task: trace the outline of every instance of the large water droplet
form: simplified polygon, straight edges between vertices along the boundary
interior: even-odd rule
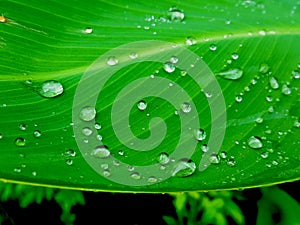
[[[177,8],[173,7],[169,9],[169,14],[171,21],[180,22],[184,19],[185,16],[182,10],[181,10]]]
[[[56,97],[62,94],[64,90],[62,84],[60,82],[52,80],[48,81],[46,81],[43,83],[42,84],[38,90],[38,93],[43,97],[47,98],[51,98]]]
[[[20,137],[19,137],[15,139],[15,145],[19,147],[24,147],[26,144],[26,140],[24,138]]]
[[[157,158],[157,160],[160,164],[165,165],[169,163],[170,159],[168,153],[162,152],[162,154],[161,152]]]
[[[142,100],[138,102],[137,106],[140,111],[144,111],[147,107],[147,103],[143,100]]]
[[[103,145],[102,146],[98,146],[92,151],[92,155],[95,157],[100,158],[106,158],[110,156],[110,152],[107,146]]]
[[[195,138],[199,141],[201,141],[205,140],[207,135],[206,136],[206,132],[202,129],[201,128],[196,130],[195,129],[194,134]]]
[[[163,68],[167,73],[171,73],[174,72],[176,67],[175,67],[173,63],[169,62],[165,62],[167,63],[164,63]]]
[[[241,76],[242,78],[243,72],[244,71],[238,68],[233,68],[235,69],[232,69],[218,73],[217,75],[222,77],[223,78],[231,80],[236,80],[240,78]]]
[[[80,119],[87,122],[93,120],[95,118],[96,114],[96,109],[90,106],[87,106],[85,107],[81,110],[79,115]]]
[[[275,77],[271,77],[269,81],[270,85],[272,89],[278,89],[279,87],[279,85],[277,79]]]
[[[107,64],[111,66],[117,65],[118,63],[118,59],[114,56],[110,56],[107,60]]]
[[[263,145],[260,138],[256,136],[252,136],[248,139],[248,143],[249,147],[251,147],[253,149],[259,149],[263,147]]]
[[[191,111],[191,107],[190,103],[186,102],[185,101],[182,105],[181,103],[181,107],[180,107],[182,111],[182,112],[187,113],[189,113]]]
[[[196,168],[196,164],[191,160],[186,159],[182,159],[180,160],[179,160],[175,167],[173,171],[172,176],[179,177],[186,177],[191,175],[195,172]]]

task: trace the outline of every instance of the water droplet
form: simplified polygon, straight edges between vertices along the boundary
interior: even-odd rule
[[[196,164],[191,160],[186,159],[182,159],[180,160],[179,160],[175,167],[173,171],[172,176],[179,177],[186,177],[191,175],[195,172],[196,168]]]
[[[32,171],[32,175],[35,176],[37,176],[37,172],[36,171]]]
[[[202,129],[201,128],[196,130],[195,129],[194,134],[195,138],[199,141],[201,141],[205,140],[206,136],[206,132]]]
[[[87,106],[85,107],[81,110],[79,115],[80,119],[87,122],[93,120],[95,118],[96,114],[96,109],[90,106]]]
[[[108,170],[104,170],[102,174],[103,174],[103,176],[107,177],[111,175],[110,171]]]
[[[129,57],[132,59],[134,59],[138,58],[138,54],[134,52],[130,53]]]
[[[205,144],[201,146],[201,151],[204,153],[208,152],[209,148],[207,145],[208,144]]]
[[[260,156],[262,156],[260,157],[264,159],[268,158],[269,154],[269,152],[262,152]]]
[[[259,149],[263,147],[263,145],[260,138],[256,136],[252,136],[248,139],[248,143],[249,147],[251,147],[253,149]]]
[[[73,164],[73,160],[72,159],[68,159],[65,161],[68,166],[69,164],[69,166]]]
[[[240,57],[239,56],[237,53],[233,53],[231,56],[231,58],[234,60],[236,60]]]
[[[141,179],[141,175],[137,172],[132,172],[134,173],[131,173],[130,177],[136,180],[137,180]]]
[[[195,38],[191,36],[190,36],[188,37],[187,37],[186,41],[186,45],[191,46],[196,44],[197,42]]]
[[[230,157],[227,162],[227,165],[232,167],[236,165],[236,161],[235,161],[234,157]]]
[[[263,118],[259,117],[257,118],[256,118],[255,122],[259,124],[263,123]]]
[[[294,127],[299,128],[300,126],[300,121],[299,120],[295,120],[294,125]],[[1,138],[0,137],[0,139],[1,139]]]
[[[98,146],[92,151],[92,155],[95,157],[100,158],[106,158],[110,156],[110,152],[107,146],[101,145],[103,146]]]
[[[84,127],[82,130],[82,134],[86,136],[90,136],[93,132],[89,127]]]
[[[300,77],[300,72],[298,70],[294,70],[292,73],[292,74],[295,79],[299,79]]]
[[[38,138],[41,137],[41,132],[39,130],[35,130],[33,133],[34,137]]]
[[[26,143],[26,140],[23,138],[19,137],[15,139],[15,145],[19,147],[24,147]]]
[[[87,27],[86,29],[85,27],[84,33],[89,34],[91,34],[93,31],[93,29],[89,27]]]
[[[169,14],[171,21],[179,22],[183,21],[183,20],[185,16],[182,10],[178,9],[174,7],[173,7],[169,9]]]
[[[290,95],[291,93],[291,89],[285,84],[283,84],[282,87],[282,93],[285,95]]]
[[[277,160],[273,160],[272,163],[272,164],[276,166],[277,165],[279,164]]]
[[[117,65],[118,63],[118,59],[114,56],[110,56],[107,60],[107,64],[111,66]]]
[[[27,125],[23,123],[20,123],[18,127],[19,127],[20,130],[25,131],[27,127]]]
[[[0,22],[3,23],[7,22],[7,20],[3,15],[1,16],[0,17]]]
[[[168,153],[162,152],[162,154],[161,152],[157,158],[157,160],[160,164],[165,165],[169,163],[170,159]]]
[[[270,85],[272,89],[278,89],[279,87],[279,85],[277,79],[275,77],[271,77],[269,81]]]
[[[238,68],[233,68],[235,69],[232,69],[218,73],[217,75],[222,77],[223,78],[231,80],[236,80],[240,78],[241,76],[242,78],[243,72],[244,71]]]
[[[119,150],[118,153],[121,157],[122,156],[124,155],[124,151],[123,150]]]
[[[147,107],[147,103],[143,100],[142,100],[138,102],[137,106],[140,111],[144,111]]]
[[[96,130],[100,130],[102,127],[99,123],[95,123],[94,127]]]
[[[270,68],[268,64],[264,63],[263,62],[260,66],[259,71],[260,73],[264,74],[268,73]]]
[[[17,167],[18,168],[14,168],[14,172],[19,173],[23,172],[22,171],[21,168]]]
[[[60,82],[52,80],[48,81],[46,81],[43,83],[42,84],[38,90],[38,93],[43,97],[47,98],[51,98],[56,97],[62,94],[64,90],[62,84]]]
[[[209,160],[211,164],[219,164],[220,162],[220,156],[217,154],[211,154]]]
[[[212,97],[212,93],[208,92],[206,92],[204,93],[206,98],[211,98]]]
[[[172,56],[170,59],[170,62],[174,64],[176,64],[179,60],[176,56]]]
[[[227,157],[227,153],[225,151],[221,151],[220,156],[222,159],[226,159]]]
[[[96,137],[97,140],[102,141],[103,138],[102,135],[98,134]]]
[[[242,102],[243,99],[242,96],[239,95],[235,97],[235,101],[239,103]]]
[[[4,134],[0,133],[0,140],[3,139],[3,135]]]
[[[65,156],[74,157],[76,156],[76,151],[75,151],[72,149],[67,149],[65,152]]]
[[[147,181],[149,183],[156,183],[158,180],[156,177],[152,176],[150,176]]]
[[[187,72],[188,71],[182,70],[180,73],[182,77],[186,76]]]
[[[217,46],[215,44],[211,44],[209,48],[211,51],[216,51],[217,50]]]
[[[167,73],[171,73],[174,72],[176,67],[175,67],[173,63],[169,62],[165,62],[167,63],[164,63],[163,68]]]
[[[187,113],[189,113],[191,110],[191,105],[187,102],[183,102],[185,103],[181,104],[181,107],[180,107],[182,111],[182,112]]]
[[[266,98],[267,102],[272,102],[273,101],[273,97],[271,96],[267,96]]]

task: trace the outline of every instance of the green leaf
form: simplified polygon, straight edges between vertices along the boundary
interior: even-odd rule
[[[212,1],[208,3],[191,0],[182,2],[176,1],[131,1],[126,4],[122,1],[39,1],[5,0],[0,2],[1,13],[0,22],[0,51],[1,55],[0,72],[0,165],[0,178],[4,181],[80,189],[131,192],[169,192],[195,190],[233,189],[268,185],[299,179],[299,140],[300,135],[299,108],[300,33],[299,2],[286,0],[282,1]],[[171,156],[159,165],[157,159],[160,153]],[[171,59],[172,53],[179,58],[178,63]]]

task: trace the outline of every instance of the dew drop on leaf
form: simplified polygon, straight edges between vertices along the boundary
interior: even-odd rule
[[[157,158],[157,160],[160,164],[165,165],[169,163],[170,159],[168,153],[163,152],[159,154]]]
[[[136,180],[137,180],[141,179],[141,175],[137,172],[134,172],[130,174],[130,177]]]
[[[197,42],[195,38],[191,36],[190,36],[188,37],[187,37],[186,41],[186,45],[191,46],[196,44]]]
[[[236,80],[240,78],[240,76],[241,78],[243,74],[243,70],[242,70],[238,68],[233,68],[235,69],[232,69],[218,73],[217,74],[217,75],[223,77],[221,78],[232,80]]]
[[[234,60],[236,60],[240,57],[239,56],[237,53],[233,53],[231,56],[231,58]]]
[[[249,147],[251,147],[253,149],[259,149],[263,147],[263,145],[260,138],[256,136],[252,136],[248,139],[248,143]]]
[[[176,164],[173,171],[172,176],[177,177],[186,177],[191,175],[195,172],[196,168],[196,164],[191,160],[185,159],[180,159]]]
[[[84,127],[82,130],[82,134],[86,136],[90,136],[93,132],[89,127]]]
[[[68,159],[65,161],[68,166],[69,164],[69,166],[73,164],[73,160],[72,159]]]
[[[291,93],[291,89],[285,84],[282,85],[282,91],[281,89],[282,93],[282,94],[286,95],[290,95]]]
[[[138,58],[138,54],[135,52],[131,52],[133,53],[130,53],[129,57],[132,59],[134,59]]]
[[[207,145],[208,144],[205,144],[201,146],[201,151],[204,153],[208,152],[209,148]]]
[[[170,62],[174,64],[176,64],[179,60],[176,56],[172,56],[170,59]]]
[[[217,154],[211,154],[209,158],[209,160],[211,164],[215,164],[215,165],[220,163],[220,156]]]
[[[4,134],[0,133],[0,140],[3,139],[3,135]]]
[[[38,90],[38,93],[43,97],[47,98],[51,98],[56,97],[62,94],[64,90],[64,89],[61,83],[57,81],[51,80],[50,81],[46,81],[43,83],[41,85]]]
[[[93,31],[93,29],[89,27],[88,27],[84,29],[84,33],[89,34],[91,34]]]
[[[163,68],[167,73],[171,73],[174,72],[176,67],[175,67],[173,63],[169,62],[167,62],[163,64]]]
[[[158,180],[156,177],[152,176],[150,176],[147,181],[147,182],[153,184],[151,183],[156,183]]]
[[[26,144],[26,140],[24,138],[20,137],[19,137],[15,139],[15,145],[19,147],[24,147]]]
[[[172,6],[169,10],[169,14],[171,22],[172,21],[179,22],[183,21],[183,20],[185,16],[184,12],[181,10],[177,8],[173,7]]]
[[[292,74],[295,79],[299,79],[300,77],[300,72],[298,70],[294,70],[292,73]]]
[[[260,154],[261,158],[265,159],[268,158],[269,154],[269,152],[263,152]]]
[[[41,131],[37,130],[36,129],[33,133],[34,137],[38,138],[41,137]]]
[[[191,111],[191,107],[190,103],[186,102],[185,102],[183,103],[182,103],[180,107],[182,111],[182,112],[187,113],[189,113]]]
[[[194,135],[196,139],[196,140],[201,141],[205,140],[207,135],[206,136],[206,132],[202,129],[201,128],[196,130],[195,129]],[[209,148],[205,149],[208,150],[208,149]]]
[[[242,102],[243,99],[242,96],[239,95],[235,97],[235,101],[239,103]]]
[[[101,145],[103,146],[98,146],[92,151],[92,155],[97,158],[106,158],[110,156],[110,152],[108,148],[106,147],[108,146]]]
[[[210,50],[212,51],[216,51],[217,49],[217,45],[213,44],[212,43],[209,47]]]
[[[118,63],[118,59],[114,56],[110,56],[107,60],[107,64],[111,66],[117,65]]]
[[[143,111],[147,108],[147,104],[144,100],[140,100],[137,104],[138,109],[141,111]]]
[[[93,120],[95,118],[96,114],[96,109],[90,106],[85,106],[87,107],[82,108],[81,112],[80,110],[79,118],[82,120],[87,122]]]
[[[226,159],[227,157],[227,153],[225,151],[221,151],[220,156],[222,159]]]
[[[264,63],[263,62],[260,66],[259,71],[260,73],[264,74],[268,73],[270,68],[268,64]]]
[[[270,85],[272,89],[278,89],[279,87],[279,85],[277,79],[275,77],[271,77],[269,81]]]
[[[227,161],[227,165],[232,167],[236,165],[236,161],[235,161],[234,157],[230,157]]]
[[[75,151],[72,149],[67,149],[65,152],[65,156],[69,156],[74,157],[76,156],[76,151]]]

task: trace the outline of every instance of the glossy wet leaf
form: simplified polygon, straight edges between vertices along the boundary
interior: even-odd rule
[[[163,1],[156,3],[141,1],[131,1],[126,4],[122,1],[36,1],[6,0],[0,2],[1,13],[0,22],[0,51],[1,55],[0,72],[0,178],[5,180],[73,188],[114,191],[155,192],[241,188],[265,185],[299,179],[299,150],[300,142],[299,111],[300,80],[298,75],[300,59],[300,32],[299,1],[211,1],[207,3],[191,0],[183,2]],[[198,165],[204,153],[201,149],[208,143],[212,126],[210,107],[208,103],[215,93],[200,89],[186,71],[176,68],[176,63],[170,57],[167,67],[160,63],[150,62],[141,62],[129,65],[115,73],[102,89],[95,107],[96,111],[86,111],[81,115],[89,121],[94,118],[98,128],[84,127],[80,137],[74,137],[74,125],[72,114],[73,100],[78,83],[88,68],[99,56],[123,44],[146,40],[155,40],[171,42],[190,50],[206,63],[216,77],[225,99],[227,119],[225,137],[220,149],[206,149],[205,153],[221,159],[217,162],[186,177],[171,177],[164,181],[149,174],[140,174],[134,167],[155,164],[160,153],[171,154],[177,143],[180,132],[180,117],[197,112],[202,129],[207,137],[201,141],[195,139],[195,131],[191,129],[189,138],[195,141],[197,146],[191,159]],[[192,97],[194,105],[190,102],[184,102],[176,108],[163,99],[147,96],[140,100],[147,104],[141,111],[137,106],[138,102],[133,102],[129,117],[130,130],[137,138],[146,139],[150,136],[149,123],[153,129],[159,126],[159,120],[150,120],[159,116],[166,124],[166,136],[160,144],[152,150],[136,151],[133,146],[124,146],[116,136],[111,120],[111,111],[117,95],[125,86],[140,78],[158,79],[158,77],[169,79],[170,83],[161,89],[161,93],[178,85]],[[116,160],[106,163],[99,163],[97,169],[100,174],[88,164],[85,158],[93,156],[82,154],[76,142],[78,138],[93,151],[98,146],[88,146],[92,142],[88,137],[94,137],[105,144],[110,153],[107,159],[113,156]],[[130,166],[124,171],[124,179],[132,179],[132,174],[139,174],[139,180],[153,180],[147,186],[129,186],[112,182],[108,178],[113,176],[114,169],[122,168],[122,162]],[[114,67],[125,61],[123,57],[112,55],[107,60],[106,65]],[[158,165],[157,170],[163,172],[177,164],[171,160],[167,165]],[[127,61],[140,59],[138,54],[129,50]],[[218,157],[221,151],[226,152],[226,157]],[[149,50],[157,53],[160,46]],[[267,151],[268,158],[260,156]],[[188,59],[178,58],[178,63]],[[86,105],[87,109],[94,106]],[[192,68],[195,62],[190,62]],[[180,92],[174,92],[174,97]]]

